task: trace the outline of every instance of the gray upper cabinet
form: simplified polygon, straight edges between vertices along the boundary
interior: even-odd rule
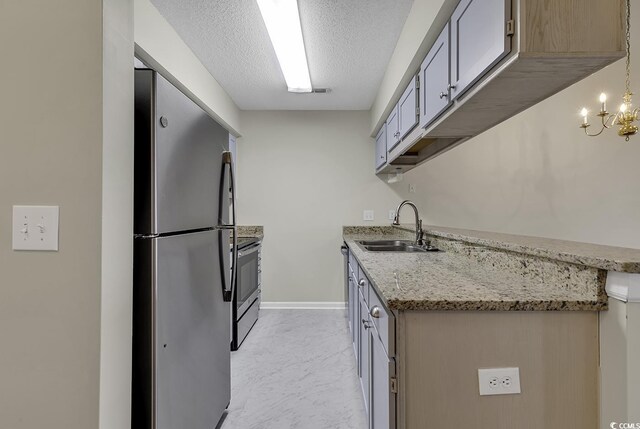
[[[449,106],[452,104],[449,86],[450,68],[449,41],[449,24],[447,24],[437,39],[435,43],[427,55],[420,68],[421,86],[419,90],[420,96],[420,127],[423,128],[428,125]]]
[[[387,151],[391,151],[400,141],[400,137],[398,117],[398,104],[393,109],[386,121],[386,139]]]
[[[387,135],[386,124],[383,124],[376,137],[375,165],[376,169],[382,166],[386,163],[387,155]]]
[[[417,91],[418,81],[418,76],[415,75],[403,93],[398,103],[398,108],[399,138],[402,139],[418,124],[418,117],[419,113],[418,108],[418,95]]]
[[[451,18],[451,95],[454,100],[461,95],[478,79],[511,50],[511,37],[507,36],[507,21],[511,19],[511,13],[510,0],[461,0]]]

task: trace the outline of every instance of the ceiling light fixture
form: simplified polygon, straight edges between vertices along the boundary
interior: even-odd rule
[[[587,130],[590,125],[588,121],[588,110],[583,107],[580,114],[583,118],[583,122],[580,126],[584,131],[586,135],[593,137],[600,135],[606,129],[608,129],[615,125],[619,125],[618,135],[624,137],[627,142],[631,135],[635,135],[638,131],[638,127],[633,122],[640,120],[640,108],[633,108],[632,103],[632,93],[630,89],[630,0],[626,0],[626,82],[626,89],[623,100],[618,112],[614,114],[609,114],[606,109],[606,102],[607,98],[605,93],[601,93],[599,100],[601,104],[601,108],[597,116],[601,118],[602,125],[600,131],[591,135]]]
[[[312,89],[302,34],[297,0],[257,0],[260,10],[287,84],[289,92],[302,93],[311,93]]]

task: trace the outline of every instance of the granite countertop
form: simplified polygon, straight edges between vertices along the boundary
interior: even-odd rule
[[[640,273],[640,249],[609,246],[537,237],[443,227],[431,226],[423,227],[425,234],[448,239],[514,252],[597,268],[609,271],[615,271],[633,273]],[[415,226],[403,225],[399,228],[415,232]]]
[[[264,226],[246,226],[242,225],[237,227],[238,238],[240,242],[244,238],[255,238],[264,239]]]
[[[571,264],[561,261],[536,260],[532,257],[509,254],[503,251],[478,250],[478,246],[462,249],[452,246],[441,252],[413,253],[371,252],[365,250],[355,241],[382,239],[412,239],[413,234],[408,231],[390,227],[368,228],[345,228],[343,238],[357,259],[372,285],[389,308],[395,310],[459,310],[468,311],[543,310],[582,310],[593,311],[607,309],[607,298],[604,292],[604,272],[597,268]],[[435,242],[439,247],[449,244]]]

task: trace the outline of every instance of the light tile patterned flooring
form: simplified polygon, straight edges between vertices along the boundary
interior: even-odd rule
[[[366,429],[367,424],[351,341],[344,310],[261,310],[260,318],[239,350],[232,353],[232,397],[226,418],[220,427],[224,429]]]

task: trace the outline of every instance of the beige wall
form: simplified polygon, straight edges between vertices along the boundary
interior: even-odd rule
[[[343,225],[362,224],[362,210],[374,208],[376,220],[365,224],[389,224],[388,211],[396,206],[400,200],[396,193],[373,174],[373,141],[368,137],[369,113],[364,111],[329,112],[325,111],[296,112],[286,111],[242,111],[243,137],[238,140],[238,197],[239,223],[265,225],[263,260],[263,300],[272,302],[295,301],[302,302],[343,301],[343,263],[339,248],[341,244],[341,229]]]
[[[160,72],[170,81],[188,95],[213,117],[235,135],[240,135],[240,111],[226,92],[213,77],[172,27],[149,0],[134,0],[135,38],[136,54],[149,65]]]
[[[578,127],[580,120],[577,112],[583,104],[596,108],[599,92],[606,89],[615,100],[610,103],[613,109],[618,106],[624,77],[623,62],[619,62],[581,82],[415,169],[405,175],[406,183],[416,183],[417,192],[414,197],[422,208],[426,221],[431,224],[547,237],[640,248],[640,193],[637,188],[640,181],[640,135],[627,142],[612,130],[597,138],[586,138]],[[640,75],[636,71],[634,81],[640,81]]]
[[[624,60],[618,62],[406,174],[406,183],[416,183],[417,193],[413,196],[422,207],[426,222],[437,225],[532,235],[640,248],[640,193],[637,188],[640,181],[640,134],[627,143],[612,130],[597,138],[586,138],[578,127],[581,119],[577,114],[582,106],[588,106],[593,111],[599,107],[597,98],[602,90],[610,96],[609,110],[618,109],[624,89]],[[636,55],[633,59],[632,83],[636,89],[640,84],[640,61]],[[640,40],[640,13],[632,17],[632,40]]]
[[[85,429],[98,427],[100,358],[102,170],[102,64],[102,1],[60,0],[55,2],[23,0],[0,2],[0,172],[0,427],[10,429]],[[58,252],[12,252],[10,228],[13,204],[60,205],[60,239]]]

